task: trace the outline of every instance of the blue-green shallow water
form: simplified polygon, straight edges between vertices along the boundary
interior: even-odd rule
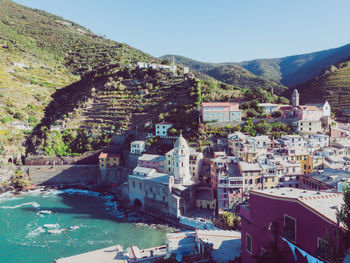
[[[98,193],[74,190],[44,192],[36,191],[18,196],[0,195],[0,262],[13,263],[30,262],[41,263],[51,262],[55,259],[73,255],[118,244],[122,245],[125,250],[128,246],[135,245],[141,248],[146,248],[165,244],[165,235],[166,231],[142,226],[136,226],[132,221],[137,222],[141,219],[131,215],[126,218],[118,209],[117,205],[111,201],[111,197],[101,197]],[[58,233],[53,234],[47,232],[46,224],[59,224],[54,228]]]

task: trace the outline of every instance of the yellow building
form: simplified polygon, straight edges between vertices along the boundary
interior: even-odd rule
[[[214,196],[214,189],[210,188],[206,188],[202,187],[204,188],[198,188],[196,202],[196,207],[202,209],[210,209],[215,210],[216,208],[216,200]]]
[[[110,154],[101,152],[101,153],[98,158],[99,160],[99,168],[106,168],[115,167],[119,165],[120,165],[120,161],[121,157],[120,154]]]
[[[300,163],[301,167],[301,173],[304,174],[308,174],[313,172],[313,159],[307,151],[303,150],[296,150],[295,154],[294,158],[295,157],[294,161]]]
[[[263,178],[263,189],[269,189],[277,187],[278,183],[278,179],[277,175],[264,175]]]

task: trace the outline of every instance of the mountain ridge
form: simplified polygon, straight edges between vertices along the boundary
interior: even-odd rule
[[[203,62],[180,56],[179,64],[180,63],[201,71],[206,71],[206,68],[212,69],[216,67],[228,65],[237,65],[246,69],[256,75],[283,85],[290,87],[303,83],[311,79],[317,75],[323,70],[329,66],[338,62],[343,59],[350,57],[350,44],[346,44],[339,47],[308,53],[277,58],[258,59],[239,62],[209,63]],[[165,55],[159,58],[167,58],[169,55]],[[177,55],[170,55],[175,57],[177,60]]]

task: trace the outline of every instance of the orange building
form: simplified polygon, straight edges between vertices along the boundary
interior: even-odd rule
[[[120,165],[121,154],[113,154],[105,153],[101,152],[98,158],[99,160],[99,168],[106,168],[115,167],[119,165]]]

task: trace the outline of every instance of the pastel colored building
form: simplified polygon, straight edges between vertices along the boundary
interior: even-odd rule
[[[262,168],[259,163],[255,163],[239,162],[238,164],[239,170],[243,180],[243,184],[244,192],[245,193],[247,194],[249,190],[258,189],[262,189]]]
[[[148,168],[154,169],[158,172],[163,173],[165,172],[164,165],[165,160],[165,156],[161,155],[148,154],[144,154],[138,158],[138,166]]]
[[[156,136],[160,136],[160,137],[164,136],[168,136],[168,130],[172,128],[173,124],[169,122],[163,122],[156,124],[155,127]]]
[[[322,106],[318,107],[314,105],[299,105],[299,99],[300,95],[296,89],[293,91],[292,98],[292,105],[285,105],[280,107],[279,110],[283,112],[283,117],[289,119],[309,121],[320,121],[323,117],[327,118],[331,117],[330,116],[331,109],[329,103],[326,101]]]
[[[338,226],[336,214],[337,209],[343,204],[343,195],[335,193],[321,192],[289,188],[273,188],[275,189],[249,191],[249,205],[240,207],[242,243],[241,251],[242,255],[241,262],[248,263],[257,262],[258,258],[263,262],[271,262],[271,244],[279,250],[282,254],[279,258],[280,262],[323,262],[329,259],[329,248],[330,244],[327,241],[328,234],[335,244],[338,242],[336,232],[344,229],[342,225]]]
[[[204,153],[195,151],[193,148],[190,148],[189,163],[189,170],[193,181],[200,181],[200,175],[202,166],[203,158],[203,154]]]
[[[204,209],[215,210],[216,208],[216,200],[214,190],[213,188],[206,188],[202,187],[197,189],[196,206],[197,208]]]
[[[278,111],[280,106],[281,105],[270,103],[259,103],[258,106],[262,108],[264,112],[271,115],[274,112]]]
[[[220,169],[217,174],[217,188],[218,212],[220,213],[224,211],[229,211],[235,207],[235,206],[243,201],[243,189],[244,185],[242,176],[239,169],[238,165],[233,163],[228,157],[221,157],[214,159],[214,162],[219,163],[219,159],[226,162],[227,169]]]
[[[328,147],[330,143],[329,136],[330,135],[324,134],[311,134],[306,137],[308,138],[305,138],[306,142],[306,146],[309,146],[319,148]]]
[[[319,133],[323,131],[322,124],[322,122],[318,120],[297,120],[299,121],[294,121],[292,124],[292,126],[295,132],[305,134],[315,133]]]
[[[202,120],[205,121],[231,122],[240,122],[241,120],[241,111],[239,108],[239,103],[223,102],[203,102],[201,108],[201,112]]]
[[[340,128],[336,128],[331,126],[330,131],[330,143],[331,145],[333,141],[338,138],[347,138],[345,137],[349,136],[350,132],[347,130]]]
[[[301,147],[305,146],[304,138],[299,135],[281,135],[281,139],[278,140],[281,142],[282,146],[295,147]]]
[[[99,168],[108,168],[115,167],[119,165],[120,165],[121,155],[119,154],[113,154],[105,153],[101,152],[98,158],[99,160]]]
[[[133,141],[132,143],[131,141],[130,147],[130,151],[131,153],[136,155],[140,155],[146,151],[146,145],[145,141]]]
[[[311,173],[307,175],[302,175],[300,178],[300,188],[304,189],[315,190],[319,191],[324,190],[338,192],[343,192],[343,186],[350,183],[350,172],[337,170],[335,169],[328,168],[323,171]]]

